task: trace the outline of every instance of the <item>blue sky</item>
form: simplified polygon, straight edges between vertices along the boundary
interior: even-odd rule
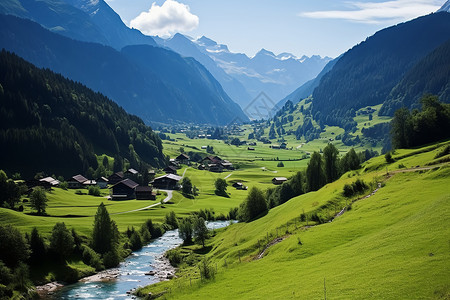
[[[317,55],[336,57],[380,29],[424,15],[435,11],[444,4],[446,0],[345,0],[211,0],[105,0],[109,5],[118,13],[126,24],[139,29],[147,34],[165,36],[179,32],[194,37],[206,36],[220,43],[228,45],[232,52],[242,52],[252,56],[262,48],[272,51],[276,54],[286,51],[298,56],[307,55]]]

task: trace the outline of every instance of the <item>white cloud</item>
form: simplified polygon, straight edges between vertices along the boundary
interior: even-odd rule
[[[416,17],[434,12],[440,8],[442,1],[434,0],[391,0],[393,1],[377,2],[348,2],[350,10],[317,11],[313,12],[305,12],[298,15],[305,17],[319,19],[340,19],[357,22],[366,23],[377,23],[397,21],[405,21]]]
[[[154,2],[148,12],[141,12],[135,19],[131,20],[130,25],[132,27],[138,29],[145,34],[152,35],[167,36],[177,32],[187,32],[196,29],[199,23],[199,18],[190,12],[189,6],[178,2],[174,0],[166,0],[160,7]]]

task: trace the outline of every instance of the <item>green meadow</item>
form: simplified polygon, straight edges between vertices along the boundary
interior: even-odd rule
[[[239,223],[217,232],[207,243],[205,255],[217,270],[215,279],[200,281],[197,267],[185,267],[179,270],[179,278],[148,287],[140,291],[141,296],[150,292],[154,295],[162,294],[169,299],[226,299],[230,298],[253,299],[426,299],[448,299],[450,292],[450,250],[449,246],[450,226],[450,167],[448,163],[432,166],[426,170],[406,170],[398,165],[404,165],[408,168],[423,167],[434,160],[435,155],[450,143],[445,142],[418,149],[398,150],[394,155],[395,163],[387,164],[383,156],[374,158],[365,163],[360,170],[346,173],[337,181],[327,185],[318,191],[299,196],[269,211],[268,215],[249,223]],[[373,182],[380,183],[382,187],[370,197],[356,201],[357,197],[345,200],[341,194],[345,183],[353,182],[357,177],[368,183]],[[354,201],[350,209],[332,222],[310,227],[299,219],[301,214],[315,211],[320,208],[332,215],[348,202]],[[254,260],[266,243],[278,236],[284,237],[283,241],[268,248],[262,259]],[[201,253],[199,245],[181,248],[185,252]]]

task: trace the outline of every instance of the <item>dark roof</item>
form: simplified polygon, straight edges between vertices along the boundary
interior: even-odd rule
[[[136,188],[136,192],[150,192],[152,191],[152,187],[148,186],[137,186]]]
[[[132,189],[136,188],[139,185],[130,179],[125,179],[112,186],[114,187],[118,185],[122,184]]]
[[[177,171],[177,169],[173,166],[167,166],[164,170],[164,171],[167,170]]]
[[[95,181],[100,182],[106,182],[110,181],[106,178],[102,176],[102,177],[99,178]]]
[[[71,181],[69,180],[78,181],[76,182],[82,183],[88,180],[88,179],[81,175],[76,175],[72,177],[68,180]]]
[[[128,169],[125,173],[132,173],[130,174],[135,175],[139,173],[138,171],[132,168]]]
[[[112,178],[117,176],[121,178],[125,177],[123,176],[123,172],[121,171],[119,172],[117,172],[109,176],[108,178]]]
[[[189,156],[185,155],[187,154],[181,153],[180,155],[175,158],[178,160],[183,160],[187,159],[188,160],[190,159]]]

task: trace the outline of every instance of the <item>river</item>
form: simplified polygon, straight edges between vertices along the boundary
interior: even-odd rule
[[[156,270],[162,265],[161,257],[166,251],[177,247],[182,244],[182,240],[178,237],[178,230],[167,231],[163,236],[154,240],[140,250],[136,251],[122,262],[116,270],[118,275],[116,279],[108,281],[98,281],[94,282],[90,281],[81,281],[77,283],[68,285],[62,288],[53,295],[50,299],[101,299],[105,300],[110,299],[130,299],[134,296],[126,293],[138,287],[156,283],[160,281],[159,277],[145,274]],[[206,223],[209,229],[216,229],[228,226],[230,221],[215,221]]]

